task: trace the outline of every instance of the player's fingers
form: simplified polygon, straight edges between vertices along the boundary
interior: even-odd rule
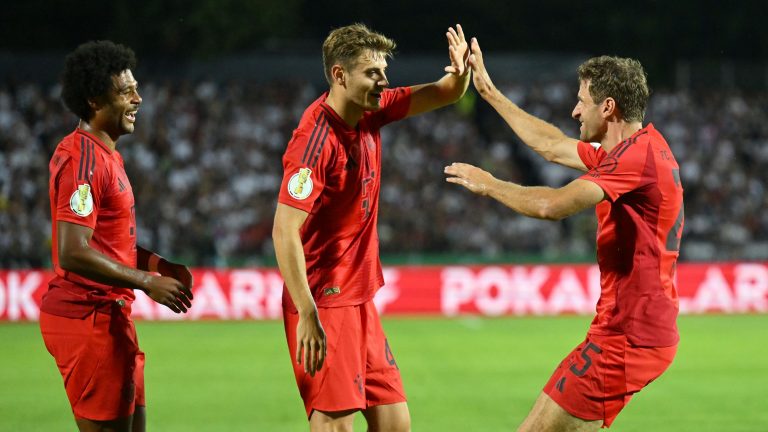
[[[307,345],[309,346],[305,347],[306,351],[306,355],[305,359],[306,363],[305,367],[308,369],[308,373],[312,376],[314,376],[316,367],[315,362],[315,350],[312,341],[309,341]]]
[[[172,301],[168,301],[163,304],[170,309],[175,313],[180,313],[179,309],[176,306]]]
[[[192,306],[190,298],[191,294],[188,289],[184,288],[182,288],[179,292],[179,293],[178,297],[183,304],[188,308]]]
[[[182,299],[180,298],[182,297],[177,297],[174,302],[174,303],[179,310],[183,313],[185,313],[187,312],[187,308]]]
[[[459,37],[461,41],[465,41],[465,34],[464,34],[462,26],[459,24],[457,24],[456,27],[457,32]]]
[[[298,365],[302,364],[302,353],[303,345],[300,341],[296,346],[295,360]]]
[[[459,45],[460,41],[459,37],[455,30],[451,27],[449,27],[448,32],[450,42],[454,45]]]

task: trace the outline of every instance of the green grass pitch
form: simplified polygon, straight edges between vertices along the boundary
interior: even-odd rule
[[[404,378],[415,431],[512,431],[519,424],[557,363],[583,338],[590,320],[587,316],[524,318],[384,318],[384,326]],[[290,368],[281,322],[141,322],[137,324],[141,347],[147,354],[148,430],[153,431],[297,431],[308,430]],[[679,321],[682,339],[676,360],[667,373],[639,394],[619,416],[611,431],[768,431],[768,315],[712,316],[682,316]],[[76,430],[54,361],[46,352],[36,323],[0,325],[0,431],[53,431]],[[357,416],[356,430],[365,431],[363,417]]]

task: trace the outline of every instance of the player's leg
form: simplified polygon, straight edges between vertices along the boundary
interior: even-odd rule
[[[572,415],[566,411],[550,398],[546,393],[542,392],[539,396],[530,412],[518,429],[518,432],[586,432],[599,430],[603,422],[602,420],[595,420],[589,421],[580,419]]]
[[[358,410],[354,408],[353,410],[326,412],[316,410],[312,412],[310,419],[310,432],[353,432],[354,416]]]
[[[368,430],[372,432],[405,432],[410,431],[411,421],[400,371],[381,324],[374,302],[370,301],[363,306],[363,320],[366,337],[366,355],[365,392],[367,408],[362,411],[368,423]]]
[[[392,404],[374,406],[362,411],[367,421],[369,432],[410,432],[411,424],[409,409],[406,401]]]
[[[76,422],[80,432],[131,432],[132,415],[121,419],[106,421],[97,421],[80,418],[76,418]]]
[[[132,329],[126,324],[124,311],[114,310],[110,312],[94,312],[82,319],[67,318],[41,313],[40,326],[46,346],[55,359],[64,380],[64,385],[78,428],[88,431],[113,431],[130,432],[134,408],[135,384],[133,380],[137,347],[129,335]]]
[[[132,427],[131,432],[146,432],[146,406],[136,406],[133,416],[132,421]]]
[[[303,366],[294,361],[297,344],[296,337],[296,328],[298,324],[298,314],[284,310],[284,322],[289,355],[298,387],[312,431],[341,431],[352,430],[354,413],[366,407],[363,384],[364,368],[364,337],[360,320],[360,306],[347,306],[349,307],[318,308],[319,317],[326,335],[327,350],[322,368],[316,372],[314,376],[304,372]]]
[[[136,363],[134,374],[135,396],[135,405],[132,426],[132,432],[146,432],[146,408],[145,391],[144,376],[145,354],[139,350],[135,357]]]

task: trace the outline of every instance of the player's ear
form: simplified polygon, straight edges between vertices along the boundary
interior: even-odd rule
[[[345,86],[345,71],[343,67],[339,64],[334,64],[331,69],[331,76],[333,80],[333,83],[341,86]]]
[[[607,118],[618,114],[618,109],[615,100],[611,97],[607,97],[602,103],[602,110],[601,108],[603,118]]]

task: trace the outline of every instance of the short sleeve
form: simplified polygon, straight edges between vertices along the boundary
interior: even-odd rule
[[[406,117],[410,108],[411,98],[411,91],[410,87],[400,87],[392,89],[387,89],[382,92],[381,109],[372,113],[369,119],[369,123],[375,128],[379,128],[389,123],[400,120]]]
[[[325,113],[321,113],[313,124],[300,126],[294,133],[283,156],[283,176],[278,201],[281,203],[310,213],[314,205],[325,186],[327,173],[333,151],[331,143],[332,139],[329,121]]]
[[[103,177],[103,172],[96,172],[89,170],[86,175],[83,169],[78,169],[80,161],[70,158],[61,164],[57,171],[51,172],[54,177],[52,186],[56,191],[56,220],[69,222],[95,229],[102,196],[99,178]],[[82,163],[87,165],[86,161]]]
[[[638,142],[634,140],[629,140],[621,143],[609,153],[599,159],[597,164],[589,165],[591,161],[589,151],[585,152],[587,159],[582,154],[582,146],[579,144],[579,153],[585,163],[590,170],[579,178],[590,181],[599,185],[612,201],[616,201],[619,197],[639,187],[643,178],[643,173],[648,156],[648,142]]]
[[[578,154],[582,161],[588,169],[592,169],[597,166],[602,158],[606,156],[606,153],[598,143],[590,143],[579,141],[577,147]]]

